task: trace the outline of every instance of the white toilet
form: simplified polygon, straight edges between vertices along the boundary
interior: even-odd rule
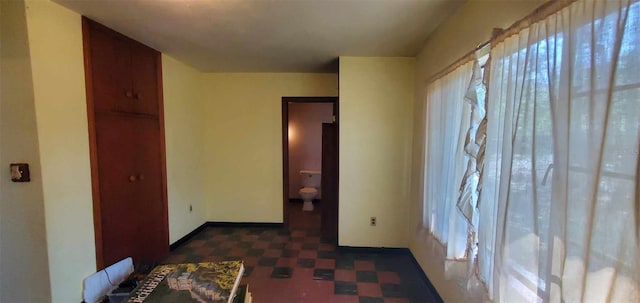
[[[303,187],[299,191],[299,193],[304,202],[302,210],[305,211],[313,211],[314,207],[312,202],[314,198],[318,195],[318,191],[320,187],[321,173],[320,171],[308,170],[301,170],[300,173],[301,181]]]

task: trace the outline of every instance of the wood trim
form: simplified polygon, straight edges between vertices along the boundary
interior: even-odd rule
[[[210,221],[206,223],[208,227],[218,227],[241,228],[283,228],[285,224],[281,223],[261,222],[214,222]]]
[[[167,179],[166,156],[166,145],[165,128],[164,109],[163,86],[162,63],[161,53],[156,51],[156,60],[158,99],[158,116],[160,143],[161,176],[163,208],[163,226],[166,237],[166,242],[168,246],[169,244],[168,213],[168,192]]]
[[[292,102],[299,103],[334,103],[338,101],[338,97],[282,97],[283,104],[284,103]]]
[[[286,228],[289,228],[289,214],[287,204],[289,200],[289,157],[288,130],[288,102],[286,97],[283,97],[281,102],[282,112],[282,144],[283,166],[282,164],[283,170],[283,223]]]
[[[85,85],[87,104],[88,133],[89,139],[90,160],[92,191],[95,246],[96,268],[97,271],[104,268],[103,255],[102,229],[99,178],[96,131],[95,124],[95,109],[94,105],[92,67],[91,63],[90,28],[95,23],[82,15],[83,50],[84,56],[84,63]]]
[[[552,1],[548,1],[537,8],[525,17],[517,21],[507,28],[497,33],[494,32],[494,36],[490,41],[492,45],[494,45],[502,42],[509,37],[518,33],[535,23],[539,22],[558,12],[576,2],[576,0],[556,0]]]

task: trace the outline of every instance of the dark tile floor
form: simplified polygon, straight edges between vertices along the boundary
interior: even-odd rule
[[[315,302],[319,303],[334,302],[440,302],[439,298],[424,281],[415,267],[411,256],[398,254],[354,253],[338,249],[332,244],[321,241],[319,230],[310,229],[295,229],[290,232],[284,229],[264,228],[218,228],[208,227],[173,252],[163,263],[206,262],[228,260],[243,260],[246,270],[241,283],[248,284],[255,303]]]

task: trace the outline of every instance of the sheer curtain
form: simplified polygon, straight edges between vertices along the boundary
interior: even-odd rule
[[[480,206],[479,241],[494,243],[478,254],[479,273],[487,282],[491,296],[502,302],[538,301],[563,302],[639,302],[638,285],[640,280],[638,220],[640,205],[638,193],[640,164],[638,151],[640,144],[640,6],[637,1],[599,0],[582,0],[573,3],[540,21],[521,28],[493,46],[489,82],[487,147]]]
[[[456,208],[460,186],[466,169],[466,163],[464,153],[465,136],[469,126],[469,116],[471,112],[471,105],[464,98],[473,73],[474,62],[467,62],[441,78],[428,85],[426,96],[426,137],[425,160],[423,224],[432,234],[446,246],[448,259],[461,259],[466,256],[467,248],[467,231],[468,225],[465,218]]]

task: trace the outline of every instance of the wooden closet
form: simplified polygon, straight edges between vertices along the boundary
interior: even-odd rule
[[[169,248],[167,209],[164,127],[162,99],[161,56],[159,52],[93,21],[84,16],[82,21],[85,64],[85,74],[90,142],[97,268],[101,269],[129,256],[133,257],[134,264],[151,264],[159,261],[167,255]]]

